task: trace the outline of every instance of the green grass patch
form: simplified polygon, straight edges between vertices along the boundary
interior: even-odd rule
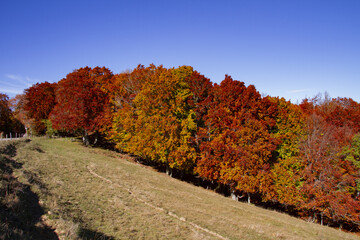
[[[106,150],[84,147],[79,143],[64,139],[50,139],[41,138],[30,141],[19,143],[12,158],[22,167],[15,168],[12,174],[21,182],[30,186],[30,190],[38,197],[42,211],[41,220],[62,239],[218,239],[222,237],[226,239],[359,239],[356,235],[316,224],[306,222],[284,214],[264,209],[244,203],[234,201],[213,192],[169,177],[165,174],[138,164],[117,153]]]

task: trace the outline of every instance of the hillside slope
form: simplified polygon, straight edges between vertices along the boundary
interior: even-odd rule
[[[54,228],[60,239],[359,239],[357,236],[334,229],[316,224],[306,222],[274,211],[267,210],[244,203],[236,202],[215,193],[169,177],[165,174],[129,161],[124,157],[114,152],[98,149],[85,148],[78,143],[65,139],[47,139],[43,138],[17,144],[15,160],[23,166],[13,171],[21,182],[32,185],[32,190],[39,196],[40,204],[44,210],[43,220],[50,226]]]

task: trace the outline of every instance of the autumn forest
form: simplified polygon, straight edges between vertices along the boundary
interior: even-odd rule
[[[188,65],[169,69],[162,66],[151,65],[147,67],[140,65],[133,70],[117,74],[104,67],[86,67],[75,70],[57,83],[38,83],[25,90],[23,94],[10,99],[4,94],[0,94],[0,133],[5,134],[25,133],[25,126],[27,135],[67,136],[80,137],[85,145],[101,145],[134,155],[143,161],[163,168],[170,175],[177,175],[182,178],[191,177],[220,192],[225,192],[237,199],[281,210],[303,219],[351,231],[360,231],[360,104],[350,98],[330,98],[327,94],[305,99],[298,105],[282,98],[261,95],[253,85],[247,85],[228,76],[219,84],[214,83]]]

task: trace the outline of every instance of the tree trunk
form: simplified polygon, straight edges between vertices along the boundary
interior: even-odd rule
[[[90,144],[89,140],[88,131],[86,130],[84,130],[83,143],[85,146],[89,146]]]
[[[247,193],[248,199],[248,204],[251,204],[251,200],[250,193]]]
[[[166,174],[170,176],[171,178],[172,176],[172,169],[168,166],[170,165],[166,165]]]
[[[184,181],[185,175],[184,171],[181,171],[180,174],[180,178],[183,182]]]
[[[99,133],[97,130],[95,134],[95,139],[93,145],[97,145],[96,144],[98,141],[99,137]]]
[[[323,213],[320,213],[321,219],[321,224],[323,227]]]
[[[234,190],[233,192],[232,190],[231,195],[232,200],[238,201],[239,199],[239,198],[236,194]]]
[[[314,223],[318,223],[316,212],[315,211],[313,217],[312,222]]]

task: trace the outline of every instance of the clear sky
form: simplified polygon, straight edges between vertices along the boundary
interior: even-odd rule
[[[7,94],[11,97],[37,82],[57,82],[75,69],[82,67],[106,66],[115,73],[134,68],[139,64],[148,65],[152,63],[166,67],[191,66],[214,82],[220,83],[227,73],[235,79],[254,85],[260,93],[283,97],[294,102],[313,96],[320,92],[327,91],[331,97],[350,97],[360,103],[360,0],[185,0],[179,1],[161,0],[103,0],[99,1],[83,0],[35,0],[1,1],[0,14],[0,92]]]

